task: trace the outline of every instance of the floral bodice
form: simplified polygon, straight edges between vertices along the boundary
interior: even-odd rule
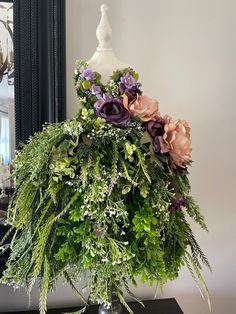
[[[159,102],[155,100],[143,95],[141,88],[141,84],[138,80],[140,75],[131,68],[115,71],[106,85],[101,83],[101,76],[98,72],[93,72],[85,61],[77,61],[74,75],[76,91],[80,101],[86,109],[94,109],[97,116],[103,119],[107,122],[119,128],[136,128],[141,126],[146,132],[146,140],[151,142],[151,149],[156,153],[169,154],[175,168],[181,170],[185,169],[190,160],[190,155],[191,151],[190,144],[190,128],[186,120],[181,120],[172,121],[170,117],[166,115],[162,117],[159,110]]]

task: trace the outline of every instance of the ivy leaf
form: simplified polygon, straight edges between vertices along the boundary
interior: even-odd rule
[[[58,183],[59,179],[57,176],[53,176],[52,179],[56,182]]]
[[[143,183],[139,186],[140,191],[140,195],[144,198],[146,198],[148,196],[149,192],[149,187],[145,182]]]
[[[131,191],[132,185],[128,185],[124,186],[124,188],[122,189],[122,193],[123,195],[127,194]]]
[[[95,76],[95,79],[96,83],[100,83],[101,78],[101,74],[97,73],[99,72],[94,72]]]
[[[158,221],[156,217],[152,217],[152,223],[153,225],[157,225]]]
[[[88,146],[91,146],[93,142],[92,141],[90,138],[88,138],[87,134],[82,134],[82,139],[84,143]]]
[[[102,126],[100,125],[104,125],[106,122],[106,120],[100,117],[98,117],[94,123],[94,125],[96,128],[100,128]]]
[[[82,82],[82,87],[86,90],[88,90],[91,86],[91,82],[87,80],[86,80]]]
[[[153,143],[151,141],[149,148],[151,161],[152,163],[157,159],[154,151]]]
[[[152,140],[148,132],[146,131],[145,131],[142,138],[141,138],[140,142],[141,144],[152,143]]]
[[[139,75],[136,71],[133,75],[134,78],[137,82],[139,79]]]

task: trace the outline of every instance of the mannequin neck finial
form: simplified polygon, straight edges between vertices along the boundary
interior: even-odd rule
[[[112,30],[107,15],[108,7],[106,4],[102,4],[101,7],[101,19],[96,31],[96,33],[99,44],[97,48],[97,51],[103,51],[112,50],[111,40],[112,34]]]
[[[92,57],[88,62],[88,63],[92,70],[100,73],[102,77],[102,82],[105,83],[107,82],[114,71],[119,69],[123,69],[129,67],[128,65],[118,59],[112,49],[111,41],[112,35],[112,30],[107,16],[108,6],[104,3],[101,7],[101,19],[96,31],[97,36],[99,44],[95,52]]]

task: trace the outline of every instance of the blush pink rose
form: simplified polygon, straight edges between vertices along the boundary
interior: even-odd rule
[[[131,113],[133,117],[138,117],[143,122],[147,122],[152,120],[156,120],[160,115],[159,108],[159,104],[157,100],[149,98],[150,97],[137,95],[137,99],[129,105],[129,110]]]
[[[172,158],[173,162],[177,165],[181,167],[185,167],[191,157],[191,151],[192,151],[191,147],[190,132],[190,128],[187,121],[183,120],[178,120],[171,122],[169,117],[166,117],[166,123],[164,127],[165,132],[163,136],[159,138],[162,153],[169,153]]]

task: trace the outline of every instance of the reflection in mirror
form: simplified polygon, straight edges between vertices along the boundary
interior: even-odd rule
[[[10,162],[14,155],[15,142],[14,103],[14,64],[13,41],[13,4],[10,2],[0,1],[0,191],[9,186],[10,182],[6,178],[8,177],[10,169]]]

